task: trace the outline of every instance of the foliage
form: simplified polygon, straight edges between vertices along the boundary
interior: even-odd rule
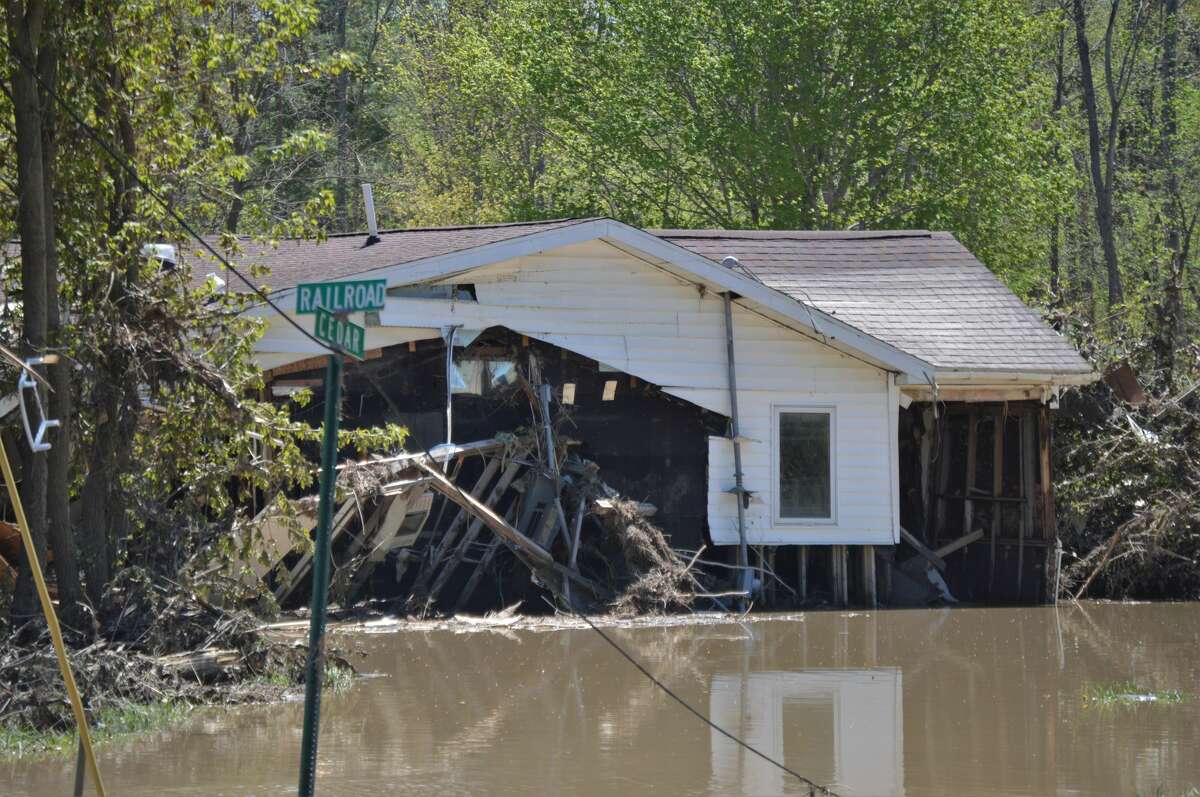
[[[1132,681],[1106,683],[1093,683],[1085,685],[1083,692],[1084,707],[1094,706],[1102,708],[1110,708],[1118,706],[1135,706],[1147,704],[1158,705],[1175,705],[1190,699],[1190,695],[1177,690],[1154,690],[1145,688]]]
[[[247,0],[106,2],[73,8],[52,4],[45,39],[61,51],[56,83],[82,117],[187,219],[235,255],[242,243],[231,234],[316,236],[361,226],[355,184],[373,181],[383,225],[471,223],[604,214],[644,226],[950,229],[1103,368],[1125,361],[1141,374],[1153,401],[1142,411],[1120,406],[1100,390],[1064,406],[1059,467],[1067,548],[1094,563],[1115,529],[1127,529],[1113,571],[1095,583],[1107,593],[1193,594],[1195,587],[1195,423],[1175,398],[1200,377],[1200,288],[1191,241],[1200,209],[1200,10],[1195,0],[967,0],[957,3],[880,0],[460,0],[452,3]],[[310,486],[313,429],[292,417],[303,396],[283,405],[261,398],[262,379],[249,354],[259,328],[237,314],[245,299],[141,257],[141,244],[189,237],[63,109],[50,101],[60,302],[70,310],[60,346],[69,363],[76,409],[71,496],[85,505],[78,541],[93,602],[112,574],[95,562],[175,570],[196,549],[232,552],[232,530],[261,502]],[[17,200],[14,159],[4,153],[2,233],[12,238]],[[403,441],[393,428],[342,440],[344,448],[390,450]],[[13,343],[25,329],[20,302],[0,307],[0,336]],[[22,299],[21,271],[8,252],[3,271],[5,296]],[[15,140],[12,95],[0,98],[6,144]],[[1111,220],[1098,215],[1102,195],[1112,202]]]

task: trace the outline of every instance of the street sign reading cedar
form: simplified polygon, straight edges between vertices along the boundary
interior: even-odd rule
[[[315,313],[314,335],[321,340],[341,348],[347,353],[359,359],[363,359],[365,348],[365,329],[319,307]]]
[[[384,309],[386,300],[386,280],[360,280],[322,283],[300,283],[297,287],[296,314],[313,314],[322,309],[330,313],[345,313],[363,311],[376,311]]]

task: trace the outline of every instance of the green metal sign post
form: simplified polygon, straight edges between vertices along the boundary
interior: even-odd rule
[[[309,639],[305,676],[305,698],[299,788],[299,797],[314,797],[319,728],[321,693],[324,674],[324,641],[331,562],[331,526],[334,507],[343,360],[343,353],[362,359],[365,348],[365,329],[348,321],[344,315],[353,312],[382,310],[386,302],[386,282],[382,280],[361,280],[327,283],[304,283],[297,287],[297,314],[315,315],[314,336],[330,345],[324,384],[325,408],[317,527],[314,542]]]
[[[330,531],[333,512],[343,362],[340,353],[328,356],[324,385],[325,405],[318,514],[312,575],[309,640],[305,674],[305,696],[299,788],[299,797],[312,797],[315,792],[315,776],[319,728],[321,693],[324,671],[324,640],[331,561]]]

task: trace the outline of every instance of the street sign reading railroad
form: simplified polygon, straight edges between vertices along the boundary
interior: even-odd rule
[[[319,307],[315,312],[314,336],[321,340],[339,347],[347,353],[361,360],[364,356],[365,346],[365,329]]]
[[[321,309],[331,313],[345,313],[363,311],[378,311],[384,309],[386,300],[386,281],[381,279],[318,283],[302,283],[297,286],[296,300],[296,314],[312,314]]]

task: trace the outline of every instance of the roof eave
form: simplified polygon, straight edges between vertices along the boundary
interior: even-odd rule
[[[1014,387],[1019,386],[1042,387],[1067,387],[1088,385],[1100,379],[1099,371],[1091,370],[1044,369],[935,368],[932,375],[939,386],[961,385],[983,387]],[[924,380],[914,379],[907,375],[897,376],[897,385],[928,385]]]

